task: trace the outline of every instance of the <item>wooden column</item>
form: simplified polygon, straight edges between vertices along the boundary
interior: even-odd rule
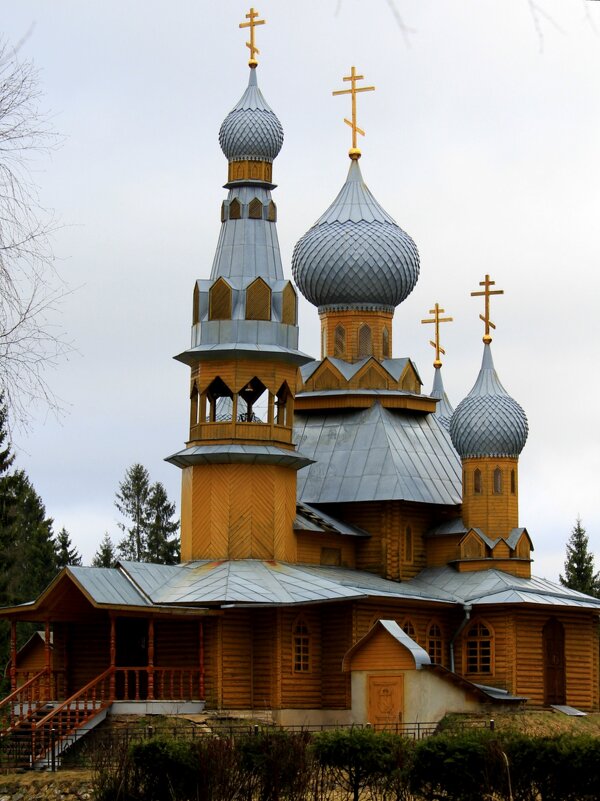
[[[46,700],[53,700],[52,686],[51,663],[51,633],[49,620],[45,620],[45,627],[44,635],[45,639],[45,659],[46,681]]]
[[[11,666],[10,671],[11,691],[14,692],[17,688],[17,667],[16,663],[17,657],[17,635],[16,620],[11,620],[10,641],[10,652]]]
[[[110,614],[110,666],[112,670],[110,681],[110,701],[114,700],[115,696],[115,672],[114,672],[116,664],[116,621],[114,615]]]
[[[148,621],[148,687],[147,696],[148,700],[154,700],[154,653],[155,649],[154,632],[154,621],[151,617]]]
[[[205,683],[204,660],[204,631],[203,622],[201,619],[199,622],[199,661],[200,675],[199,680],[200,700],[205,700]]]

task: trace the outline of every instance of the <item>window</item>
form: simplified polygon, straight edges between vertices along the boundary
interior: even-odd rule
[[[335,329],[334,336],[334,357],[339,358],[343,358],[345,354],[346,344],[346,333],[345,328],[341,325],[337,325]]]
[[[269,394],[264,384],[255,375],[239,392],[237,409],[239,422],[250,423],[259,423],[267,421],[269,400]]]
[[[199,421],[199,395],[197,385],[195,381],[194,382],[190,397],[191,402],[190,413],[190,427],[196,426]]]
[[[382,334],[382,351],[383,359],[387,359],[390,358],[389,334],[389,330],[386,328],[384,328]]]
[[[219,278],[209,290],[209,320],[231,319],[232,311],[232,290],[228,283],[223,278]]]
[[[466,644],[466,673],[477,673],[490,674],[492,671],[492,652],[493,636],[490,627],[486,624],[482,622],[475,622],[468,630]]]
[[[226,213],[226,209],[225,202],[222,202],[221,207],[221,222],[225,222],[226,218],[227,220]]]
[[[473,477],[473,488],[474,494],[482,494],[482,477],[480,469],[477,468],[474,472]]]
[[[194,287],[193,296],[193,325],[197,324],[199,321],[199,291],[197,282]]]
[[[493,475],[493,490],[494,494],[502,494],[502,473],[500,468],[495,468]]]
[[[285,287],[282,294],[282,323],[290,325],[296,325],[296,317],[297,297],[294,289],[291,283],[288,283]]]
[[[299,618],[296,622],[293,629],[293,671],[296,673],[306,673],[310,671],[310,634],[306,622],[303,618]]]
[[[372,334],[370,326],[364,324],[360,326],[358,333],[358,358],[364,358],[372,356]]]
[[[249,205],[249,211],[248,216],[252,219],[262,219],[263,206],[261,202],[258,198],[254,198]]]
[[[241,218],[241,205],[238,199],[234,198],[229,205],[229,219],[233,220],[237,220]]]
[[[341,548],[323,547],[321,549],[320,564],[326,566],[341,566]]]
[[[271,316],[271,292],[270,288],[262,278],[257,278],[253,283],[249,285],[246,291],[246,320],[270,320]]]
[[[324,359],[326,355],[327,347],[327,330],[324,324],[321,331],[321,358]]]
[[[276,204],[271,200],[268,205],[267,220],[270,222],[276,222],[277,218],[277,213]]]
[[[408,636],[412,639],[416,641],[416,631],[415,627],[413,623],[410,619],[406,619],[401,627]]]
[[[428,629],[427,636],[427,650],[432,663],[438,664],[442,664],[442,645],[443,647],[441,628],[437,623],[431,623]]]
[[[220,377],[216,377],[210,384],[205,394],[209,404],[209,409],[208,422],[231,422],[233,411],[233,393]]]
[[[516,479],[515,470],[513,469],[511,470],[510,479],[510,488],[511,494],[516,494]]]
[[[404,548],[405,562],[409,564],[413,563],[413,541],[412,530],[410,526],[407,526],[405,530],[404,543]]]
[[[277,393],[275,401],[276,412],[275,421],[277,425],[287,426],[291,427],[293,418],[293,398],[286,381],[281,386]]]

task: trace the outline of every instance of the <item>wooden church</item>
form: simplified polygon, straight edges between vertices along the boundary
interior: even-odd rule
[[[527,437],[526,415],[501,384],[492,362],[490,306],[494,283],[487,275],[477,293],[485,303],[483,359],[473,387],[454,411],[443,390],[439,343],[440,307],[431,310],[437,350],[433,390],[427,394],[412,359],[392,353],[394,311],[415,287],[419,273],[418,247],[373,197],[362,178],[357,145],[356,100],[361,78],[353,68],[345,80],[352,107],[349,175],[334,201],[296,245],[291,266],[295,284],[285,276],[280,255],[272,169],[283,142],[282,126],[258,88],[255,36],[257,13],[249,12],[249,85],[220,128],[219,141],[228,163],[227,195],[220,208],[221,226],[211,273],[194,284],[191,345],[176,357],[191,369],[189,436],[184,448],[168,458],[182,473],[181,564],[175,566],[122,562],[114,569],[67,567],[36,601],[0,612],[12,624],[11,695],[1,703],[12,729],[24,724],[47,701],[55,702],[35,724],[39,738],[85,725],[101,711],[126,702],[128,711],[176,709],[193,702],[218,710],[261,710],[282,724],[371,722],[381,724],[436,720],[446,712],[480,708],[482,704],[570,705],[585,711],[599,709],[599,601],[531,575],[532,539],[518,518],[518,459]],[[298,350],[297,289],[319,309],[322,351],[318,360]],[[17,628],[22,621],[38,623],[42,660],[18,662]]]

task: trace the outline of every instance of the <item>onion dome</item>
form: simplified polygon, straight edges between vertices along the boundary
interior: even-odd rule
[[[455,447],[461,458],[492,457],[518,457],[526,442],[528,431],[527,418],[522,408],[506,391],[500,382],[494,367],[490,345],[485,343],[481,369],[473,389],[460,403],[453,414],[450,424],[450,436]]]
[[[364,183],[357,160],[353,158],[344,186],[330,207],[296,244],[292,260],[292,269],[295,282],[305,297],[315,306],[382,306],[392,309],[406,299],[416,284],[419,273],[419,255],[415,243],[382,208]]]
[[[257,84],[256,69],[251,69],[249,79],[248,87],[234,108],[227,116],[221,126],[219,134],[219,141],[224,154],[229,161],[250,160],[273,161],[280,151],[283,143],[283,129],[279,120],[265,100]]]

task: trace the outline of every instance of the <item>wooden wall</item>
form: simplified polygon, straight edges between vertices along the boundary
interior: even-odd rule
[[[339,550],[340,560],[340,566],[354,568],[356,563],[355,555],[356,545],[360,538],[338,535],[332,533],[322,534],[299,531],[297,535],[297,561],[301,564],[327,564],[323,559],[323,548]]]
[[[187,621],[157,620],[154,625],[155,647],[154,663],[156,667],[177,667],[200,668],[199,629],[200,622],[196,619]]]
[[[107,669],[110,665],[110,625],[108,615],[95,615],[84,623],[71,623],[67,625],[66,640],[67,684],[69,691],[74,692],[84,686]]]

